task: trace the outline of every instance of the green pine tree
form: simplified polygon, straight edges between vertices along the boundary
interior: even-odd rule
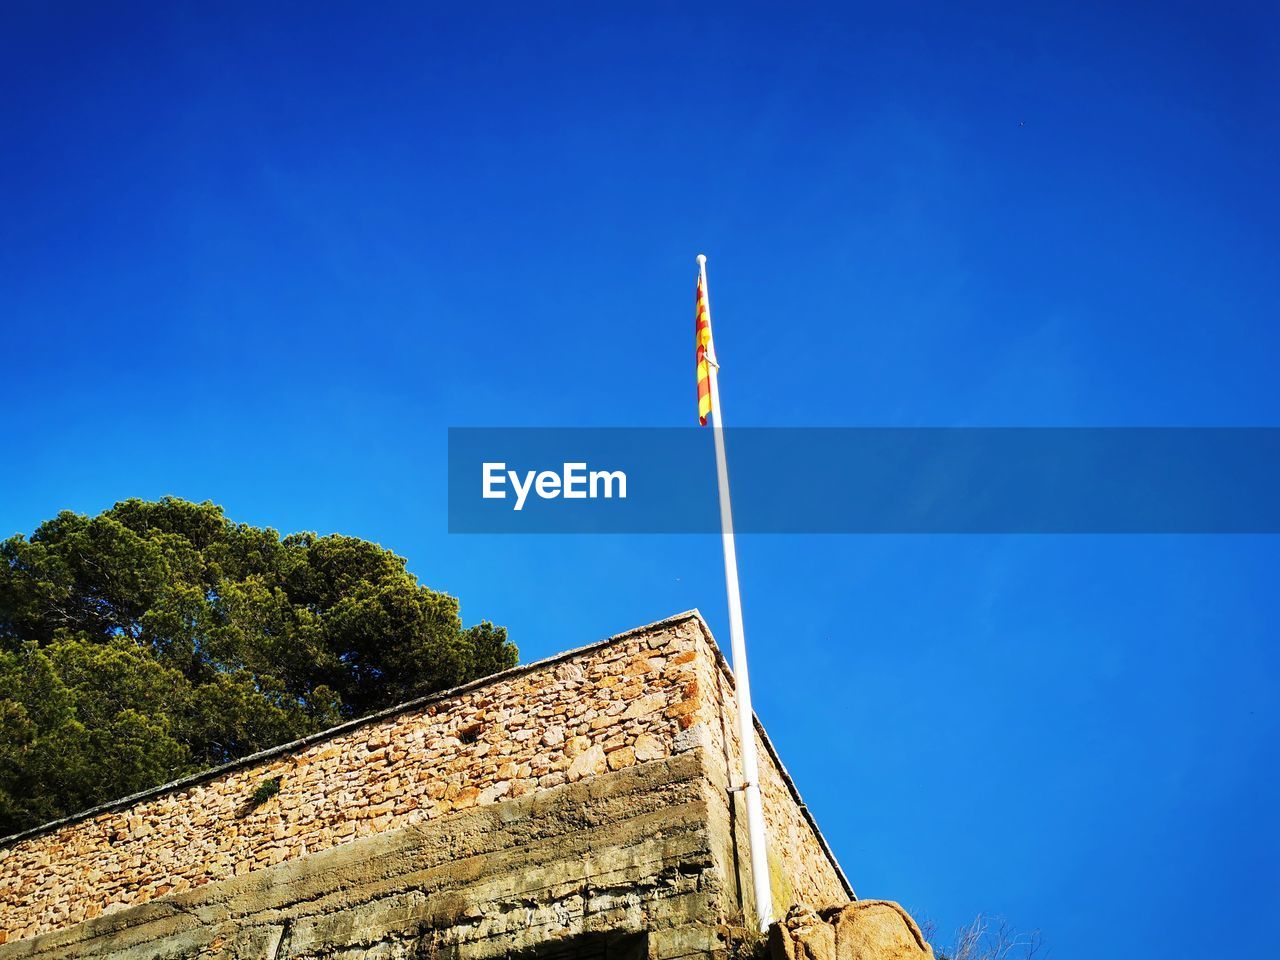
[[[486,622],[464,629],[456,599],[421,586],[401,558],[373,543],[340,535],[290,534],[230,522],[217,505],[166,498],[156,502],[128,500],[93,518],[64,511],[30,535],[0,541],[0,836],[174,779],[417,696],[453,686],[515,665],[518,655],[503,629]]]

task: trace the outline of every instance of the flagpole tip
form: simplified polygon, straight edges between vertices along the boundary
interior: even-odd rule
[[[704,254],[699,254],[696,256],[696,260],[700,267],[705,265],[707,258]]]

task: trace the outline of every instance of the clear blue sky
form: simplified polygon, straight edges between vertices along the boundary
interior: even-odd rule
[[[696,605],[726,635],[718,538],[447,536],[444,432],[449,425],[687,425],[693,420],[693,254],[709,254],[727,422],[745,425],[1277,425],[1280,19],[1272,5],[1111,4],[832,6],[601,5],[247,4],[9,4],[0,38],[0,322],[5,399],[0,534],[27,530],[64,507],[94,513],[127,496],[214,499],[237,521],[366,536],[400,552],[425,583],[461,596],[465,618],[503,622],[530,660]],[[1268,923],[1278,902],[1280,540],[1263,537],[744,537],[739,548],[758,709],[861,895],[894,898],[948,930],[983,911],[1041,930],[1057,957],[1218,956],[1223,930]]]

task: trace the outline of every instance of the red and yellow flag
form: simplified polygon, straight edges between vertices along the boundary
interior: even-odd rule
[[[700,271],[696,289],[695,342],[696,350],[696,372],[698,411],[700,425],[706,425],[711,409],[709,354],[712,339],[709,314],[703,276]]]

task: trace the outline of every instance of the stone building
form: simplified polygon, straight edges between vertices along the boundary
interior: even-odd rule
[[[738,767],[732,674],[701,617],[690,612],[551,658],[349,723],[301,741],[0,841],[0,959],[68,957],[173,958],[485,958],[497,956],[634,958],[727,957],[753,913],[745,824],[733,786]],[[821,907],[851,901],[851,888],[767,738],[757,725],[774,899],[780,915],[798,901]]]

